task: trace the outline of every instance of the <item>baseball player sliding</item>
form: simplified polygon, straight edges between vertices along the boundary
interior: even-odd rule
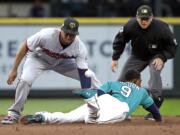
[[[94,123],[103,124],[120,122],[124,120],[134,112],[139,105],[141,105],[148,111],[152,113],[153,117],[157,122],[162,121],[162,119],[159,110],[152,99],[144,88],[140,87],[141,85],[141,77],[139,72],[135,70],[129,70],[125,75],[125,82],[111,81],[108,82],[103,85],[98,89],[95,90],[91,89],[87,90],[83,90],[78,93],[81,96],[86,99],[85,100],[86,104],[83,105],[72,111],[68,113],[57,112],[53,113],[45,112],[38,112],[34,115],[30,115],[24,116],[20,119],[21,123],[25,124],[38,123],[51,123],[49,124],[58,123],[58,124],[67,123],[77,122]]]
[[[80,81],[82,89],[87,88],[99,87],[101,84],[92,71],[88,70],[87,57],[87,52],[86,48],[84,44],[77,35],[79,34],[78,29],[79,23],[76,19],[72,18],[66,18],[61,28],[62,29],[56,28],[46,28],[36,33],[27,39],[21,46],[16,56],[15,61],[9,75],[7,82],[10,86],[16,78],[17,74],[17,70],[23,58],[26,57],[22,72],[20,76],[19,81],[17,85],[14,104],[10,107],[8,111],[8,115],[1,121],[4,124],[10,124],[17,123],[23,109],[23,107],[29,93],[31,87],[33,83],[39,75],[41,75],[44,71],[48,70],[52,70],[58,73],[63,75]]]

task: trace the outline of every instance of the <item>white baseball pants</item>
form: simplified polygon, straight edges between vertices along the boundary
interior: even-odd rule
[[[124,120],[125,120],[126,116],[129,111],[129,108],[126,102],[121,102],[117,99],[108,94],[105,94],[97,98],[97,100],[99,107],[99,118],[95,120],[97,121],[94,123],[100,124],[104,124],[120,122]],[[52,123],[50,124],[56,123],[60,124],[65,123],[84,122],[89,123],[87,119],[86,119],[89,113],[88,111],[89,109],[87,105],[88,104],[85,104],[68,113],[56,112],[52,113],[46,112],[38,112],[35,114],[42,114],[45,118],[45,123]]]

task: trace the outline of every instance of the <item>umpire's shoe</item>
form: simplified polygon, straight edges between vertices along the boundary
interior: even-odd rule
[[[20,123],[25,124],[39,123],[44,123],[45,119],[43,115],[39,114],[35,115],[27,115],[23,116],[20,120]]]

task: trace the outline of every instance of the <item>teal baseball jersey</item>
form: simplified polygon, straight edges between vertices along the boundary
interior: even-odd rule
[[[136,84],[128,82],[110,81],[100,87],[100,90],[104,91],[104,92],[109,94],[116,98],[122,102],[126,102],[128,104],[129,108],[129,115],[136,110],[139,105],[142,105],[144,108],[148,108],[150,106],[154,103],[153,99],[149,96],[146,89],[138,86]]]

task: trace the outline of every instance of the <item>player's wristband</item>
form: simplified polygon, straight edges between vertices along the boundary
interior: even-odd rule
[[[146,110],[152,113],[153,117],[157,122],[162,121],[162,118],[158,108],[157,107],[154,103],[150,106],[151,107],[146,108]]]

